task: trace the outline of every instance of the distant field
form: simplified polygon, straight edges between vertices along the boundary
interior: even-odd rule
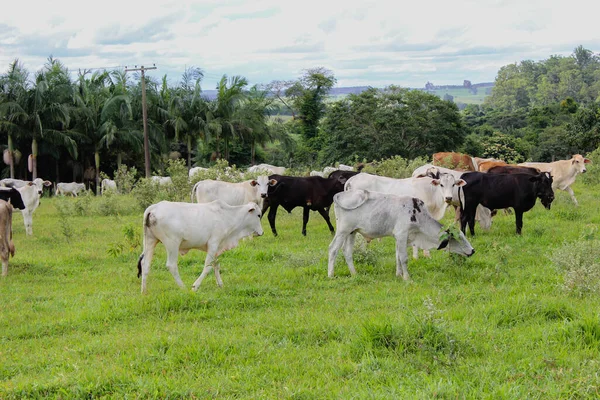
[[[489,95],[488,91],[492,88],[486,87],[482,88],[478,88],[477,94],[474,94],[469,90],[465,88],[457,89],[440,89],[433,91],[435,94],[441,98],[443,98],[446,93],[454,97],[454,103],[477,104],[482,104],[484,100]]]
[[[359,245],[354,253],[358,276],[351,277],[340,253],[333,280],[327,277],[327,249],[332,238],[319,214],[311,212],[307,237],[301,236],[302,209],[288,213],[280,209],[277,220],[279,237],[272,236],[266,217],[262,219],[264,236],[245,241],[221,257],[224,288],[217,288],[212,272],[196,293],[179,289],[165,266],[165,249],[159,243],[148,281],[148,295],[142,297],[135,267],[142,248],[131,249],[122,232],[127,226],[140,235],[143,215],[130,197],[78,199],[44,198],[33,219],[34,237],[26,237],[20,212],[13,216],[16,255],[10,262],[8,277],[0,279],[0,399],[58,398],[107,398],[366,399],[461,398],[518,399],[597,398],[600,388],[600,322],[598,293],[566,290],[571,284],[593,287],[598,259],[590,259],[589,274],[573,281],[552,260],[559,250],[564,261],[575,264],[599,247],[600,212],[596,205],[600,186],[573,185],[581,206],[575,208],[567,194],[559,191],[550,211],[538,204],[524,216],[523,236],[515,235],[514,216],[499,212],[489,233],[478,230],[476,237],[469,238],[477,253],[468,259],[433,250],[431,258],[410,259],[408,267],[413,281],[405,282],[395,276],[394,242],[390,238]],[[189,288],[200,272],[205,253],[192,251],[178,259],[183,281]],[[123,253],[113,255],[117,244],[124,244]],[[58,215],[70,203],[72,213]],[[119,206],[120,215],[106,215]],[[452,214],[449,210],[443,223],[451,222]]]

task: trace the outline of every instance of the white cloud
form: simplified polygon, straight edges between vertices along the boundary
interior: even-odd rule
[[[352,0],[341,2],[310,0],[299,2],[268,0],[203,1],[185,0],[153,2],[105,0],[101,4],[56,0],[30,2],[18,9],[0,14],[0,65],[7,66],[15,58],[19,58],[31,71],[40,68],[47,56],[52,54],[72,69],[154,63],[160,68],[152,74],[158,76],[167,75],[176,82],[186,66],[200,66],[206,73],[204,87],[212,89],[222,74],[247,76],[251,83],[265,83],[274,79],[294,79],[305,69],[322,66],[332,69],[340,85],[388,85],[422,86],[428,80],[438,83],[459,83],[464,79],[492,82],[498,69],[507,63],[528,59],[540,60],[554,54],[568,54],[580,43],[595,52],[600,52],[600,38],[595,15],[584,0],[563,1],[555,0],[495,0],[423,1],[410,3]]]

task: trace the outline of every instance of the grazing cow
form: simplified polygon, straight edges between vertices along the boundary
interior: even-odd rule
[[[344,190],[345,177],[341,177],[337,179],[316,177],[297,177],[277,175],[271,175],[268,179],[273,179],[278,182],[268,188],[268,197],[264,200],[262,210],[263,214],[270,207],[268,218],[273,234],[277,236],[275,221],[278,207],[281,205],[284,209],[290,213],[295,207],[303,207],[303,221],[302,234],[306,237],[306,227],[309,217],[309,210],[318,211],[325,221],[333,235],[334,229],[330,221],[329,215],[326,210],[332,203],[335,194]]]
[[[444,216],[447,206],[452,202],[454,186],[461,186],[466,183],[461,179],[456,180],[452,174],[441,174],[439,179],[434,179],[430,177],[397,179],[364,173],[360,173],[348,179],[345,185],[345,190],[352,190],[361,189],[371,191],[416,197],[424,201],[429,212],[435,220],[440,220]]]
[[[271,175],[271,174],[282,175],[285,173],[286,169],[285,167],[278,167],[268,164],[263,163],[261,164],[255,165],[248,168],[247,171],[251,173],[263,173]]]
[[[433,154],[433,165],[437,166],[441,166],[452,169],[463,171],[476,171],[475,164],[472,157],[466,154],[451,152],[440,152]]]
[[[202,273],[194,283],[192,289],[196,291],[213,266],[218,286],[222,286],[218,256],[228,250],[237,246],[239,240],[250,235],[262,235],[263,231],[260,220],[261,214],[258,204],[250,203],[240,206],[231,206],[219,200],[210,203],[196,204],[162,201],[147,208],[143,216],[144,248],[138,262],[138,277],[142,277],[141,288],[142,293],[146,293],[147,280],[156,244],[160,241],[165,246],[167,254],[167,267],[180,287],[184,287],[178,271],[178,252],[185,254],[191,249],[199,249],[207,253]]]
[[[538,196],[545,208],[549,209],[554,198],[552,187],[552,177],[546,172],[534,175],[520,173],[512,174],[494,174],[475,172],[462,174],[462,179],[468,183],[462,188],[461,201],[461,229],[464,233],[468,222],[471,235],[474,235],[474,221],[476,207],[481,204],[490,209],[500,209],[512,207],[515,211],[516,223],[516,233],[521,234],[523,223],[523,213],[529,211],[535,204]]]
[[[411,245],[421,248],[427,249],[448,247],[451,252],[467,256],[472,255],[475,251],[461,231],[457,239],[451,236],[444,240],[440,240],[442,225],[429,214],[422,200],[408,196],[400,196],[363,190],[351,190],[334,195],[334,203],[337,231],[329,247],[328,270],[328,276],[333,278],[335,261],[340,248],[344,246],[343,253],[351,274],[356,274],[352,255],[356,233],[360,233],[368,240],[388,236],[394,236],[396,243],[396,276],[401,276],[406,280],[410,279],[407,267],[407,247]]]
[[[517,165],[537,168],[543,172],[550,172],[553,179],[553,189],[559,189],[568,192],[575,205],[578,205],[577,200],[571,187],[570,187],[575,181],[577,174],[586,172],[587,170],[584,164],[591,163],[591,161],[579,154],[575,154],[570,160],[561,160],[549,163],[530,162],[521,163]]]
[[[200,167],[192,167],[189,171],[189,179],[192,179],[195,174],[202,171],[208,171],[208,168]]]
[[[171,177],[152,176],[151,178],[150,178],[152,182],[155,182],[159,184],[159,186],[164,186],[172,184],[172,180]]]
[[[78,193],[81,191],[85,191],[85,184],[81,183],[72,182],[68,183],[58,183],[56,189],[56,195],[63,195],[70,194],[74,197],[78,197]]]
[[[8,273],[8,262],[10,256],[14,257],[15,250],[12,238],[12,214],[13,208],[11,204],[0,199],[0,257],[2,264],[2,276],[6,276]]]
[[[24,186],[17,189],[20,193],[25,208],[21,209],[22,214],[27,235],[32,235],[32,216],[34,211],[36,210],[40,203],[40,198],[42,194],[42,190],[36,185],[32,182],[28,182],[28,184]]]
[[[436,179],[440,179],[440,174],[449,174],[454,176],[455,180],[459,180],[464,172],[454,170],[442,167],[434,166],[431,164],[426,164],[414,170],[412,177],[415,178],[427,176]],[[491,210],[479,205],[476,211],[476,219],[479,223],[482,229],[487,230],[491,228],[493,215]],[[450,203],[455,209],[455,219],[456,221],[460,220],[460,209],[459,190],[459,186],[453,186],[452,197],[452,202]]]
[[[489,169],[487,171],[488,174],[508,174],[523,173],[533,175],[537,175],[541,172],[539,169],[531,167],[527,167],[511,165],[507,165],[503,166],[496,166]]]
[[[197,182],[192,190],[192,203],[195,196],[197,203],[207,203],[216,200],[220,200],[232,206],[237,206],[253,202],[261,205],[263,200],[267,195],[268,187],[276,184],[276,180],[270,179],[266,176],[262,175],[253,180],[235,183],[213,180],[204,180]]]
[[[25,205],[22,198],[21,194],[18,189],[12,188],[8,188],[0,187],[0,200],[3,200],[11,204],[15,208],[21,210],[25,209]]]
[[[107,179],[103,179],[101,182],[101,194],[104,195],[105,191],[109,191],[108,190],[112,191],[116,193],[117,191],[117,185],[115,181],[113,180]]]

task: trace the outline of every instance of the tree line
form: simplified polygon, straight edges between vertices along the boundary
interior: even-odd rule
[[[437,151],[463,151],[476,156],[501,158],[510,161],[536,160],[545,161],[594,150],[600,143],[600,57],[579,45],[569,57],[553,56],[541,61],[526,60],[502,67],[498,73],[492,93],[482,105],[469,105],[460,111],[454,103],[420,90],[411,90],[391,85],[383,89],[371,88],[335,101],[327,96],[337,82],[333,72],[321,67],[307,70],[297,79],[250,86],[244,77],[224,75],[216,86],[217,94],[212,100],[202,94],[203,70],[197,67],[187,68],[176,85],[170,85],[166,75],[159,80],[146,76],[148,120],[152,170],[162,175],[168,160],[185,159],[188,166],[209,166],[222,159],[241,167],[263,162],[290,167],[319,168],[329,164],[378,160],[394,156],[407,158],[426,157]],[[32,179],[38,176],[57,181],[99,181],[100,171],[110,174],[122,164],[144,170],[141,83],[139,74],[127,74],[124,70],[80,71],[73,75],[57,58],[49,57],[45,65],[33,74],[16,59],[0,77],[0,134],[5,165],[0,176]],[[276,114],[289,114],[285,121]]]

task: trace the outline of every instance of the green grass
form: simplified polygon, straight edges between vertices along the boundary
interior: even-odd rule
[[[123,206],[124,216],[90,215],[98,199],[93,199],[86,215],[60,216],[57,207],[60,199],[44,199],[34,215],[34,237],[26,237],[21,215],[16,211],[13,221],[16,256],[10,262],[8,276],[0,281],[0,398],[242,398],[246,399],[449,398],[597,398],[600,390],[600,323],[598,294],[572,295],[563,288],[563,272],[549,260],[554,250],[579,240],[596,240],[600,213],[596,205],[600,187],[574,185],[580,205],[576,210],[565,192],[559,192],[550,212],[538,204],[524,216],[523,236],[515,236],[514,215],[497,214],[490,232],[482,232],[477,225],[477,236],[470,241],[478,252],[468,260],[432,250],[432,258],[409,259],[410,283],[395,277],[393,241],[389,237],[355,250],[358,275],[351,277],[340,253],[334,279],[327,278],[327,250],[331,237],[320,215],[311,212],[307,238],[301,235],[301,209],[288,214],[280,210],[277,221],[279,236],[274,238],[264,217],[265,235],[242,243],[221,257],[223,288],[218,288],[211,273],[196,293],[178,288],[166,268],[164,247],[159,245],[148,280],[148,295],[141,296],[136,264],[141,248],[111,256],[107,251],[116,243],[127,244],[122,229],[133,224],[141,232],[142,212]],[[179,259],[181,277],[189,288],[200,272],[205,253],[193,251]],[[112,200],[131,204],[125,198]]]

